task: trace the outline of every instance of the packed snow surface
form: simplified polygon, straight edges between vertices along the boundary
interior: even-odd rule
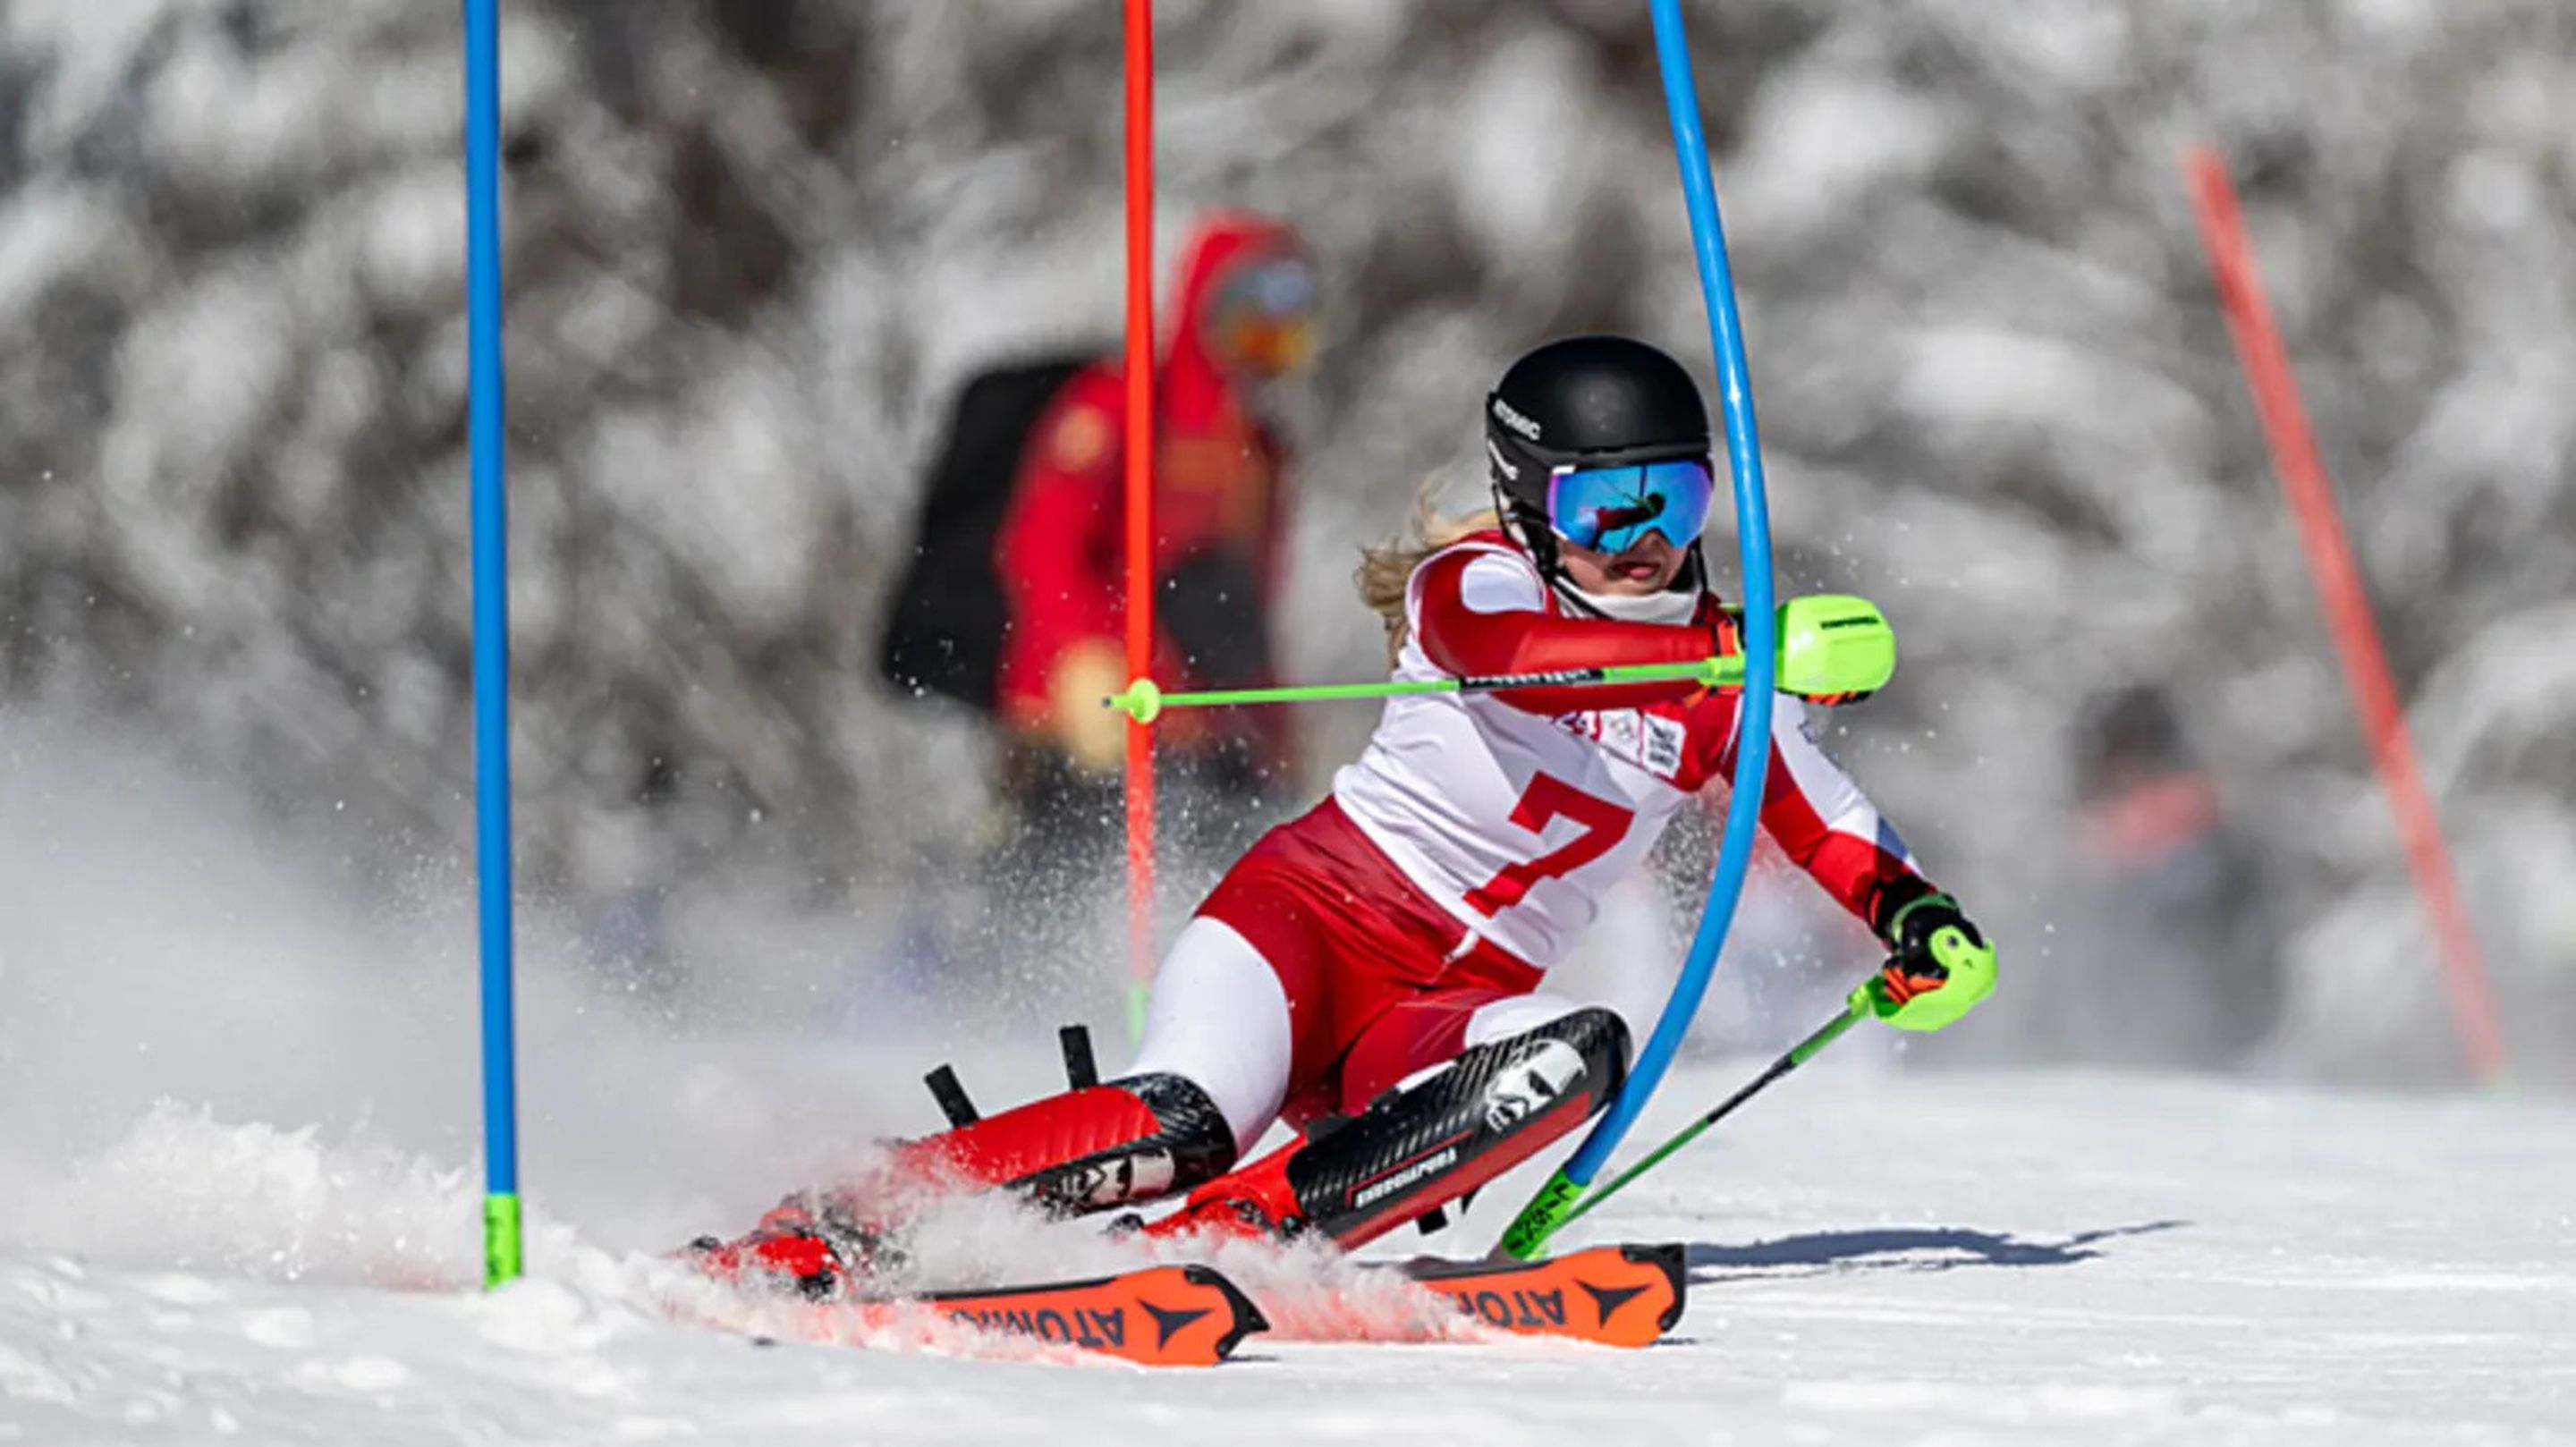
[[[16,1181],[0,1258],[0,1441],[31,1442],[872,1442],[1523,1442],[2419,1444],[2576,1442],[2576,1109],[2524,1100],[2358,1097],[2106,1075],[1902,1075],[1860,1058],[1818,1061],[1570,1233],[1571,1239],[1689,1242],[1693,1302],[1674,1338],[1639,1353],[1504,1341],[1397,1345],[1250,1340],[1234,1364],[1203,1372],[1050,1361],[958,1338],[905,1348],[766,1346],[666,1319],[675,1284],[649,1257],[586,1244],[581,1223],[547,1220],[531,1240],[532,1279],[490,1296],[472,1290],[474,1182],[398,1153],[161,1106],[62,1180]],[[1694,1065],[1674,1078],[1642,1133],[1673,1129],[1743,1073],[1736,1063]],[[992,1219],[1002,1258],[1099,1260],[1106,1247]],[[1440,1245],[1458,1252],[1488,1243],[1525,1176],[1490,1194]]]
[[[673,1319],[726,1305],[658,1255],[699,1232],[740,1230],[784,1190],[827,1178],[873,1139],[936,1126],[920,1073],[949,1057],[988,1110],[1061,1081],[1042,1025],[978,1030],[887,1004],[864,1034],[832,1022],[829,985],[732,1022],[662,1017],[576,979],[540,916],[526,926],[518,1013],[530,1279],[490,1296],[478,1291],[480,1178],[470,911],[430,881],[415,912],[389,911],[291,833],[147,757],[23,727],[0,737],[0,1446],[111,1443],[925,1443],[1333,1443],[2059,1443],[2576,1444],[2576,1103],[2533,1095],[2404,1096],[2131,1075],[1901,1069],[1890,1031],[1857,1031],[1570,1231],[1566,1242],[1680,1241],[1689,1247],[1694,1297],[1674,1337],[1638,1353],[1508,1341],[1435,1341],[1383,1297],[1355,1315],[1401,1343],[1255,1338],[1224,1368],[1155,1372],[955,1334],[904,1330],[880,1347],[775,1345]],[[1106,1268],[1133,1248],[982,1203],[941,1213],[921,1235],[924,1268],[983,1283]],[[1692,1060],[1668,1081],[1625,1154],[1669,1134],[1758,1068],[1758,1059]],[[1537,1182],[1529,1169],[1495,1184],[1435,1248],[1478,1253]],[[1225,1259],[1257,1294],[1353,1280],[1346,1266]],[[1982,1016],[1943,1038],[1977,1057]],[[2051,987],[2037,960],[2005,988]],[[1102,1066],[1124,1064],[1104,1027]]]

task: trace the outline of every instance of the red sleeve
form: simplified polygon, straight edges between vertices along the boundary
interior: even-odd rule
[[[1025,633],[1024,646],[1048,668],[1063,649],[1085,638],[1120,638],[1123,613],[1119,412],[1099,395],[1104,385],[1097,373],[1086,372],[1069,384],[1043,416],[1023,454],[1013,498],[996,541],[996,570],[1013,627]]]
[[[1763,827],[1788,857],[1855,917],[1877,932],[1897,905],[1932,890],[1903,858],[1874,841],[1829,826],[1799,789],[1786,762],[1775,753],[1770,763],[1761,816]],[[1891,905],[1892,892],[1902,896]]]
[[[1479,613],[1463,597],[1463,574],[1482,553],[1464,549],[1438,555],[1425,564],[1418,579],[1420,643],[1433,663],[1456,676],[1475,676],[1703,660],[1720,644],[1714,631],[1697,626],[1670,626],[1609,620],[1562,618],[1537,609]],[[1623,708],[1691,698],[1705,689],[1698,681],[1680,681],[1581,687],[1539,687],[1509,690],[1492,695],[1515,709],[1544,715]]]
[[[1901,905],[1932,891],[1897,835],[1847,775],[1820,751],[1793,703],[1779,699],[1760,817],[1762,827],[1787,856],[1851,913],[1884,939],[1886,922]],[[1717,776],[1732,779],[1737,750],[1731,737],[1719,756]]]

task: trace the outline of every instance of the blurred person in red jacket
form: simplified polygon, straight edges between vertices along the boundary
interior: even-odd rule
[[[1311,347],[1315,282],[1291,232],[1268,219],[1233,212],[1204,221],[1186,247],[1173,328],[1155,377],[1157,453],[1153,463],[1156,650],[1151,674],[1165,689],[1247,687],[1275,683],[1270,619],[1284,583],[1287,449],[1261,413],[1264,385],[1303,367]],[[1101,359],[1076,372],[1049,401],[1021,454],[1011,502],[996,539],[995,572],[1009,611],[997,675],[997,713],[1015,738],[1014,792],[1033,803],[1119,793],[1126,718],[1100,701],[1125,687],[1125,376],[1121,359]],[[1277,709],[1178,711],[1158,726],[1157,750],[1173,790],[1209,803],[1264,800],[1284,786],[1291,759],[1287,712]]]
[[[1123,356],[1044,359],[986,370],[963,387],[927,490],[918,542],[889,617],[881,666],[888,679],[914,694],[945,693],[993,717],[1007,742],[999,789],[1005,806],[987,866],[998,900],[1047,900],[1056,914],[1116,860],[1126,717],[1101,702],[1125,687],[1126,396]],[[1167,689],[1256,686],[1276,682],[1271,618],[1281,595],[1291,456],[1265,405],[1272,384],[1303,368],[1312,350],[1317,284],[1296,236],[1277,220],[1229,211],[1204,219],[1186,244],[1155,384],[1155,681]],[[1220,862],[1274,821],[1291,787],[1292,737],[1284,709],[1177,710],[1157,726],[1158,780],[1175,864]]]

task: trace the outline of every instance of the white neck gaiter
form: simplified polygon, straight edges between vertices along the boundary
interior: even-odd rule
[[[1698,590],[1664,591],[1643,595],[1602,595],[1574,589],[1569,582],[1559,585],[1568,596],[1606,617],[1624,621],[1675,626],[1689,623],[1697,610],[1701,594]]]

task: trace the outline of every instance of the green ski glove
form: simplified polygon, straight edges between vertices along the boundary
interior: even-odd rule
[[[1892,919],[1888,933],[1894,948],[1882,971],[1856,989],[1851,1003],[1895,1028],[1919,1032],[1937,1031],[1951,1024],[1993,992],[1997,955],[1950,895],[1929,893],[1905,905]]]

